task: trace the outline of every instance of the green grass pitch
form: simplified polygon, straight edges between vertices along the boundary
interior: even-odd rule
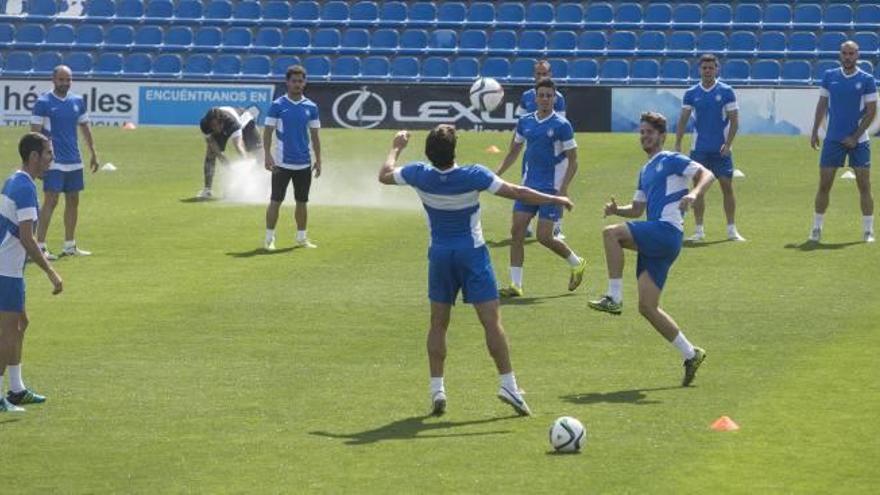
[[[692,388],[682,389],[680,356],[637,314],[633,255],[627,254],[624,314],[618,318],[588,311],[585,300],[605,290],[601,207],[610,194],[628,202],[644,157],[634,134],[579,134],[580,170],[571,191],[577,206],[564,222],[570,245],[590,262],[584,287],[569,295],[565,263],[534,242],[526,246],[525,297],[502,308],[514,366],[536,416],[522,419],[496,400],[497,378],[471,307],[459,304],[453,311],[447,369],[448,415],[426,419],[429,403],[424,337],[427,326],[425,223],[414,192],[384,187],[374,180],[393,133],[389,131],[322,130],[326,177],[314,181],[309,233],[320,249],[293,250],[292,208],[286,205],[278,229],[278,254],[261,254],[265,206],[188,201],[200,187],[203,145],[196,129],[95,130],[102,162],[113,162],[119,170],[87,176],[77,241],[95,256],[57,261],[66,292],[54,298],[42,272],[27,267],[29,327],[22,370],[28,385],[49,397],[48,403],[0,419],[1,470],[5,485],[23,493],[350,493],[873,493],[880,481],[879,360],[880,247],[861,243],[861,220],[854,181],[836,182],[821,247],[805,248],[817,178],[817,156],[804,137],[738,137],[734,159],[747,178],[736,180],[740,229],[748,243],[716,242],[725,236],[718,186],[709,191],[706,244],[684,249],[670,276],[662,303],[694,342],[709,353]],[[507,281],[510,202],[484,194],[483,226],[500,284]],[[572,415],[585,422],[589,437],[581,455],[550,455],[546,434],[554,417]],[[462,163],[481,162],[495,168],[502,157],[484,152],[490,144],[506,149],[509,133],[462,133],[458,153]],[[23,129],[0,128],[0,154],[7,176],[18,162],[15,144]],[[720,415],[729,415],[743,427],[739,432],[715,433],[707,426]],[[421,159],[424,134],[416,132],[403,160]],[[60,249],[61,218],[59,209],[50,228],[50,248]]]

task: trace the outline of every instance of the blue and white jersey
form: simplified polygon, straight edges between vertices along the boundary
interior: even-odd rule
[[[50,169],[66,171],[72,171],[84,168],[78,147],[77,128],[79,124],[88,123],[89,119],[84,99],[79,95],[68,93],[64,99],[60,98],[51,92],[41,94],[34,106],[30,124],[43,126],[42,131],[52,142],[54,154],[54,161]]]
[[[522,115],[535,112],[538,110],[536,100],[536,90],[533,88],[526,91],[522,94],[516,113],[518,115]],[[564,96],[558,91],[556,91],[556,99],[554,105],[554,111],[561,116],[565,118],[566,104]]]
[[[535,113],[527,114],[519,119],[515,132],[514,141],[518,143],[527,143],[523,157],[523,184],[539,191],[555,193],[560,187],[568,166],[568,162],[565,152],[577,147],[572,126],[564,117],[553,112],[547,117],[540,121]]]
[[[268,111],[264,124],[275,128],[276,141],[272,153],[278,167],[294,170],[307,169],[311,167],[310,141],[309,129],[320,128],[319,110],[316,104],[309,99],[304,97],[297,101],[293,101],[286,94],[273,102]]]
[[[868,102],[877,101],[877,89],[874,77],[860,69],[849,75],[844,74],[842,67],[834,69],[827,70],[823,76],[819,95],[829,98],[828,112],[829,116],[826,139],[834,141],[841,141],[855,132],[864,113],[865,106]],[[867,142],[869,138],[867,131],[859,137],[859,142]]]
[[[647,221],[665,221],[683,231],[683,218],[679,205],[681,198],[688,194],[688,184],[700,168],[688,157],[682,154],[668,151],[661,151],[652,157],[642,168],[639,175],[638,186],[632,201],[646,203]]]
[[[458,249],[482,247],[485,243],[481,229],[479,195],[481,191],[487,190],[493,194],[497,192],[504,182],[483,165],[475,165],[460,167],[456,165],[446,170],[441,170],[422,162],[415,162],[394,170],[394,181],[400,185],[409,185],[415,189],[423,204],[426,214],[433,249]]]
[[[36,185],[30,175],[20,170],[10,176],[4,183],[0,197],[0,276],[16,278],[23,278],[23,273],[26,257],[26,252],[20,240],[19,227],[20,222],[31,220],[34,224],[35,232],[39,212]]]
[[[699,83],[686,91],[683,98],[683,108],[692,110],[695,121],[692,151],[718,152],[727,139],[729,128],[728,112],[738,110],[735,93],[730,86],[717,80],[714,85],[707,89]]]

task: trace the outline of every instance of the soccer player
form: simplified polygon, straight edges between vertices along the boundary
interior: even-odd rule
[[[535,86],[538,111],[520,117],[507,154],[497,172],[500,177],[517,158],[525,142],[523,185],[551,195],[567,196],[570,182],[578,169],[576,146],[572,125],[553,110],[556,98],[555,83],[550,79],[542,79]],[[577,256],[563,240],[553,235],[554,224],[561,216],[561,208],[554,204],[539,205],[516,201],[513,210],[510,253],[510,270],[511,284],[501,290],[502,297],[518,297],[523,295],[523,277],[524,245],[528,224],[534,216],[538,215],[537,236],[540,243],[567,261],[571,269],[568,290],[573,291],[580,285],[587,262]]]
[[[712,173],[700,164],[679,153],[662,151],[666,135],[666,118],[659,113],[647,112],[640,115],[640,144],[650,158],[640,171],[637,190],[631,205],[618,206],[613,198],[604,207],[605,216],[614,215],[629,218],[639,218],[647,209],[647,221],[633,221],[607,226],[603,232],[609,280],[607,294],[600,299],[588,303],[590,308],[618,315],[622,310],[622,277],[624,265],[624,248],[638,251],[637,274],[640,312],[662,336],[681,352],[685,370],[683,386],[687,386],[692,382],[699,367],[706,355],[705,351],[692,345],[676,323],[658,304],[670,268],[681,250],[683,234],[683,214],[706,190],[714,179]],[[694,179],[694,188],[688,192],[688,179]]]
[[[34,229],[38,222],[39,212],[35,179],[42,178],[53,162],[53,153],[51,143],[44,135],[32,132],[23,136],[19,142],[19,153],[22,160],[21,168],[10,176],[5,182],[2,189],[2,206],[0,210],[0,289],[0,413],[25,411],[20,405],[45,402],[46,398],[27,389],[23,382],[21,372],[21,359],[24,334],[29,322],[25,306],[25,285],[23,277],[23,270],[27,256],[45,272],[53,286],[53,295],[62,292],[62,280],[45,257],[34,236]],[[3,373],[9,370],[10,390],[7,396],[2,395]]]
[[[526,114],[536,112],[538,109],[536,97],[536,90],[532,88],[523,93],[516,111],[516,115],[521,117]],[[535,84],[542,79],[552,79],[551,65],[546,59],[542,59],[535,62],[533,70]],[[565,118],[566,104],[564,96],[558,91],[556,91],[556,99],[554,103],[553,108],[557,115]],[[562,232],[562,219],[560,218],[554,223],[554,236],[564,240],[565,236]],[[534,235],[530,224],[526,232],[527,237]],[[523,164],[522,175],[525,175],[525,164]]]
[[[675,151],[681,153],[681,144],[687,123],[692,113],[695,118],[695,128],[693,141],[691,147],[690,158],[708,168],[718,180],[722,191],[724,210],[727,222],[727,238],[733,241],[746,241],[737,230],[735,223],[735,214],[736,204],[732,181],[734,169],[732,157],[732,144],[738,129],[738,108],[734,91],[730,86],[717,80],[718,68],[718,61],[715,55],[707,54],[699,58],[701,82],[685,91],[683,105],[676,130]],[[700,241],[705,238],[704,223],[705,201],[701,195],[693,205],[695,224],[695,233],[687,240]]]
[[[98,170],[98,158],[90,128],[88,114],[83,98],[79,95],[69,92],[72,81],[72,71],[68,66],[60,65],[54,68],[52,77],[53,91],[42,94],[35,103],[31,120],[31,131],[42,132],[51,139],[54,150],[55,161],[43,179],[44,199],[42,210],[42,221],[38,224],[37,239],[41,249],[46,252],[48,260],[58,259],[46,249],[46,238],[51,219],[61,193],[65,196],[64,222],[65,228],[65,239],[62,255],[91,255],[89,251],[78,249],[75,239],[75,233],[78,217],[79,193],[84,189],[83,166],[77,139],[77,126],[81,131],[91,155],[90,168],[93,173]]]
[[[308,248],[318,247],[307,238],[307,206],[312,177],[318,178],[322,170],[320,141],[319,137],[320,119],[317,105],[303,95],[307,75],[305,69],[298,64],[288,68],[286,74],[287,94],[276,99],[269,108],[263,132],[263,139],[266,150],[265,157],[265,168],[272,172],[271,199],[266,212],[266,234],[264,247],[268,250],[275,250],[275,229],[281,204],[285,198],[288,183],[293,182],[295,205],[294,219],[297,227],[296,242],[298,246]],[[273,135],[278,138],[278,145],[272,149]],[[311,159],[310,144],[315,156],[313,165]]]
[[[840,47],[841,67],[826,71],[823,77],[812,130],[811,145],[814,150],[818,148],[820,140],[818,135],[819,127],[827,112],[829,119],[826,135],[821,149],[819,184],[815,199],[814,223],[808,241],[820,242],[824,219],[836,170],[844,165],[846,158],[854,172],[860,196],[860,203],[862,215],[863,241],[871,243],[875,242],[873,223],[873,212],[874,206],[870,183],[870,153],[868,129],[875,116],[877,108],[877,87],[872,75],[858,68],[859,47],[854,41],[846,41]]]
[[[486,191],[509,199],[538,204],[553,204],[570,209],[574,206],[568,198],[540,193],[532,189],[507,183],[481,165],[458,166],[455,159],[456,131],[452,125],[439,125],[428,134],[425,145],[425,153],[430,163],[415,162],[402,167],[395,167],[401,152],[408,144],[409,132],[398,131],[379,174],[379,181],[384,184],[409,185],[416,190],[427,214],[430,231],[429,268],[430,329],[426,340],[429,360],[432,415],[442,415],[445,411],[447,398],[444,382],[444,363],[446,355],[446,333],[449,325],[451,308],[461,290],[465,304],[473,304],[484,330],[487,346],[500,375],[499,399],[508,404],[520,415],[528,416],[532,412],[520,393],[510,361],[506,336],[501,323],[497,286],[488,250],[483,239],[480,220],[479,192]]]
[[[227,164],[228,160],[224,154],[227,142],[231,139],[235,149],[242,158],[248,158],[258,153],[262,146],[260,137],[256,127],[256,122],[251,112],[245,109],[224,106],[210,108],[200,122],[200,128],[206,140],[206,152],[204,162],[204,188],[199,192],[197,197],[204,199],[213,198],[212,186],[216,160]]]

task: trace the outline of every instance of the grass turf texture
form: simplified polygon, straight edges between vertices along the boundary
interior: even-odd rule
[[[720,192],[715,185],[708,198],[707,243],[683,251],[670,276],[662,304],[709,355],[692,388],[679,388],[682,370],[678,354],[637,314],[633,255],[627,254],[624,316],[617,318],[587,310],[586,299],[605,291],[601,206],[610,194],[627,203],[644,157],[634,135],[578,135],[581,169],[571,189],[577,205],[563,225],[571,246],[590,261],[584,287],[569,295],[565,263],[534,242],[526,250],[525,297],[502,307],[515,369],[536,417],[520,419],[494,397],[498,381],[472,308],[459,304],[453,312],[447,368],[448,414],[440,419],[424,417],[429,407],[424,339],[427,323],[425,225],[420,211],[312,205],[309,231],[319,250],[287,249],[293,245],[292,208],[285,206],[278,230],[279,254],[261,254],[264,206],[186,202],[201,185],[202,141],[195,129],[95,130],[101,160],[116,163],[118,172],[90,175],[82,201],[78,242],[95,256],[56,261],[66,292],[53,298],[44,275],[32,265],[27,268],[29,327],[23,369],[27,384],[50,398],[47,404],[0,417],[3,473],[24,493],[285,492],[654,492],[871,492],[878,483],[878,345],[880,246],[863,245],[855,182],[837,181],[821,246],[803,245],[810,227],[818,158],[804,137],[739,137],[734,160],[748,177],[736,182],[740,229],[748,243],[713,242],[725,238]],[[374,177],[393,132],[322,130],[325,168],[345,167],[345,174]],[[484,195],[483,224],[500,284],[507,284],[509,202]],[[584,453],[570,456],[550,455],[546,431],[561,414],[578,417],[589,430]],[[464,133],[459,141],[461,161],[497,165],[501,158],[482,151],[491,144],[505,149],[509,133]],[[0,128],[0,151],[7,175],[14,167],[19,129]],[[715,433],[707,425],[724,413],[741,424],[739,433]],[[425,133],[415,133],[403,159],[420,159]],[[59,250],[62,224],[60,206],[51,226],[50,247]]]

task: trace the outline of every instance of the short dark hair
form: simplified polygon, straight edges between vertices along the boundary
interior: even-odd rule
[[[27,133],[20,139],[18,148],[22,163],[27,163],[32,152],[42,153],[45,146],[49,141],[47,137],[40,133],[34,132]]]
[[[556,87],[555,82],[550,78],[543,78],[536,82],[535,87],[536,93],[538,89],[544,87],[549,88],[555,91]]]
[[[664,134],[667,132],[667,121],[665,117],[661,114],[657,112],[648,111],[650,112],[643,112],[640,118],[640,122],[645,122],[652,126],[656,130]]]
[[[425,146],[425,154],[435,168],[444,169],[451,167],[454,163],[455,159],[456,137],[456,130],[453,125],[445,124],[440,124],[430,131],[426,139]]]
[[[301,75],[304,79],[307,77],[307,73],[305,69],[302,65],[292,65],[287,68],[285,79],[288,80],[294,75]]]
[[[221,110],[217,107],[213,107],[207,112],[200,122],[200,128],[203,134],[207,135],[212,133],[212,130],[210,126],[211,122],[220,117]]]
[[[708,62],[713,63],[717,66],[719,65],[718,58],[713,54],[704,54],[700,57],[699,62],[700,66],[701,65]]]

